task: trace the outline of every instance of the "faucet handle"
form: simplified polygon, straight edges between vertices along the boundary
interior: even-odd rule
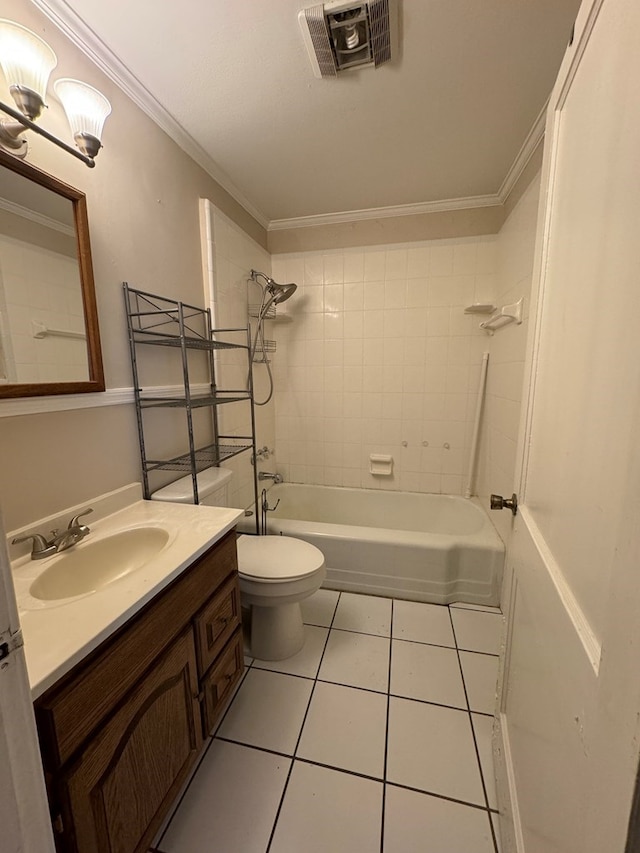
[[[93,508],[88,508],[72,518],[69,522],[68,529],[78,526],[80,518],[93,512]]]
[[[45,537],[40,534],[32,534],[13,538],[12,544],[17,544],[32,540],[33,542],[31,556],[32,559],[41,559],[57,552],[56,546],[47,541]]]

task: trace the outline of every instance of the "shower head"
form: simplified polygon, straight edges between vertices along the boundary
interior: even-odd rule
[[[285,301],[291,297],[297,288],[296,283],[280,284],[275,282],[272,278],[261,272],[255,270],[251,270],[251,280],[256,281],[258,275],[264,279],[267,292],[270,294],[271,298],[270,302],[277,304]]]
[[[274,298],[274,302],[277,304],[285,301],[291,297],[297,288],[296,283],[289,283],[282,285],[271,280],[268,284],[267,288]]]

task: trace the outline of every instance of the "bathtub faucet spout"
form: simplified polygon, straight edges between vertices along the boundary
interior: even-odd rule
[[[283,482],[283,478],[280,474],[263,471],[258,473],[258,478],[260,481],[269,480],[273,480],[274,484],[279,484]]]

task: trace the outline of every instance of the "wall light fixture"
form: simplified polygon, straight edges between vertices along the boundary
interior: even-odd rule
[[[54,90],[66,113],[77,148],[70,146],[35,123],[45,106],[45,98],[49,77],[58,62],[55,53],[41,38],[23,26],[5,19],[0,19],[0,63],[17,109],[0,101],[0,110],[11,118],[0,119],[0,147],[18,157],[25,158],[29,146],[23,135],[27,129],[33,130],[81,160],[89,167],[95,167],[94,159],[102,146],[101,137],[104,123],[111,110],[110,102],[94,88],[80,81],[67,78],[56,80]]]

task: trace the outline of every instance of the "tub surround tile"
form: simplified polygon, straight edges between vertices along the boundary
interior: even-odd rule
[[[472,713],[471,718],[480,760],[481,770],[486,790],[489,807],[496,810],[498,806],[492,745],[492,736],[494,720],[490,717]]]
[[[390,637],[392,604],[391,599],[343,592],[340,597],[332,628]]]
[[[294,751],[308,705],[313,686],[312,680],[253,668],[248,673],[217,733],[219,737],[291,755]]]
[[[408,700],[391,697],[389,711],[387,781],[485,807],[485,801],[468,712]]]
[[[330,628],[333,619],[340,594],[338,591],[326,589],[319,589],[309,597],[301,602],[301,606],[304,624],[306,624]]]
[[[287,788],[269,853],[328,853],[353,853],[357,851],[380,851],[383,783],[296,761]]]
[[[319,682],[315,688],[296,755],[314,762],[383,779],[386,731],[387,699],[385,695],[337,685]]]
[[[494,853],[494,849],[488,812],[428,795],[388,785],[386,790],[385,805],[384,853]]]
[[[329,638],[318,676],[320,680],[387,693],[388,685],[390,639],[386,638],[331,629]]]
[[[457,650],[393,639],[391,662],[391,694],[464,709],[467,707]]]
[[[458,648],[470,651],[475,651],[496,655],[500,654],[504,621],[502,615],[472,610],[451,608],[450,611]]]
[[[300,676],[312,679],[316,677],[328,635],[329,629],[310,625],[304,625],[305,641],[302,650],[288,659],[279,661],[266,661],[256,658],[254,659],[253,666],[260,669]]]
[[[460,657],[470,710],[492,715],[495,713],[499,658],[491,655],[460,651]]]
[[[406,601],[394,601],[393,638],[450,647],[455,648],[455,640],[447,607],[437,605]]]
[[[214,740],[158,847],[164,853],[181,853],[198,850],[243,851],[243,853],[265,853],[291,763],[291,759],[219,740]],[[242,802],[242,809],[238,809],[238,802]]]

